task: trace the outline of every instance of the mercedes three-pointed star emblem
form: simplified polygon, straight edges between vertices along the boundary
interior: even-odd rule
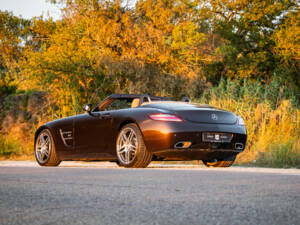
[[[218,116],[217,115],[213,113],[212,115],[211,113],[211,119],[214,120],[218,120]]]

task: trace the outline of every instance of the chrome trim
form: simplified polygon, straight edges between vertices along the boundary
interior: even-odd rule
[[[190,147],[192,143],[188,141],[179,141],[181,142],[177,142],[174,146],[176,148],[180,148],[178,149],[182,148],[180,149],[185,149]],[[187,147],[186,145],[185,147],[185,143],[188,143]]]
[[[244,148],[244,144],[242,143],[235,143],[235,149],[238,150],[243,150]]]
[[[73,139],[72,134],[74,132],[70,131],[62,131],[62,129],[59,129],[60,135],[63,142],[66,147],[72,147],[72,145],[70,145],[65,141],[70,140],[71,140]],[[64,137],[64,135],[67,135],[67,137]]]

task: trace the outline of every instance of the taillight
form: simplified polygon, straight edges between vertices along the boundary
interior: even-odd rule
[[[175,115],[169,114],[165,114],[162,113],[158,114],[150,114],[149,116],[152,120],[161,121],[179,122],[183,122],[184,120],[181,118]]]

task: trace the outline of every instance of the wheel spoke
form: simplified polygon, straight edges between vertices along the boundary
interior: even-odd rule
[[[125,151],[125,160],[128,164],[130,162],[129,153],[129,151]]]
[[[126,151],[125,147],[123,147],[119,149],[119,153],[122,153]],[[123,149],[123,150],[122,151],[122,149]]]
[[[38,146],[42,146],[43,145],[42,140],[42,138],[39,138],[38,142]]]
[[[131,130],[128,137],[128,141],[131,142],[134,135],[134,132]]]
[[[42,153],[40,155],[40,159],[43,160],[44,160],[44,152],[43,151],[39,152]]]
[[[130,149],[127,151],[132,154],[135,154],[136,152],[136,150]]]
[[[128,150],[130,152],[135,153],[137,150],[135,146],[131,145],[130,146]]]
[[[39,151],[35,154],[37,154],[37,157],[40,161],[41,157],[41,151]]]
[[[47,136],[45,140],[44,145],[49,145],[49,137]]]
[[[121,135],[123,143],[123,144],[126,143],[127,139],[126,135],[127,134],[123,133]]]
[[[48,137],[44,134],[45,135],[42,135],[41,139],[42,145],[45,145],[45,141],[46,143],[45,138],[46,138]]]
[[[44,154],[47,158],[49,155],[49,154],[48,150],[46,150],[45,149]]]

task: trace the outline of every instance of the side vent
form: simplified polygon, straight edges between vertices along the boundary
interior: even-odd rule
[[[73,143],[73,132],[71,131],[64,131],[61,129],[59,129],[61,137],[63,142],[66,147],[72,147]]]

